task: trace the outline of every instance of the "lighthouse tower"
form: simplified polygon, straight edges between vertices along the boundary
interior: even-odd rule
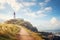
[[[14,14],[14,17],[12,18],[16,19],[16,13],[14,12],[13,16]]]

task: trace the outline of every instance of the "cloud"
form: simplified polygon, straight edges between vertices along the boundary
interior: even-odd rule
[[[31,12],[31,10],[27,8],[28,9],[23,9],[23,13],[24,15],[32,18],[36,18],[38,16],[33,12]]]
[[[11,12],[10,12],[7,14],[0,13],[0,19],[5,20],[12,19],[13,18],[11,14]]]
[[[7,15],[1,14],[0,15],[0,19],[4,19],[4,20],[8,19],[10,17],[7,18]]]
[[[16,1],[23,2],[35,2],[37,0],[18,0]]]
[[[47,27],[52,27],[49,29],[56,30],[58,29],[59,31],[60,25],[60,21],[58,20],[54,17],[53,16],[49,22],[49,26]]]
[[[32,0],[34,2],[37,0]]]
[[[6,2],[6,0],[1,0],[3,1],[0,0],[0,10],[5,8],[4,5]]]
[[[40,21],[43,23],[40,24],[39,22],[39,26],[38,29],[41,30],[39,29],[43,30],[59,30],[60,28],[60,21],[55,18],[57,17],[53,17],[49,20],[51,21]],[[45,28],[46,29],[44,29],[44,28]]]
[[[36,12],[38,13],[36,14],[41,14],[45,11],[42,10],[40,10]]]
[[[45,0],[44,2],[48,3],[49,2],[52,0]]]
[[[16,0],[7,0],[7,2],[10,6],[11,4],[11,6],[14,11],[17,11],[21,8],[19,7],[23,5],[17,3]]]
[[[25,8],[25,7],[34,5],[36,4],[32,2],[28,3],[30,2],[23,2],[19,3],[15,0],[2,0],[4,1],[0,1],[1,4],[0,9],[4,9],[6,7],[2,6],[6,3],[8,3],[15,12],[16,10],[16,12],[23,8]]]
[[[32,18],[40,18],[46,16],[48,16],[42,13],[38,14],[34,13],[26,13],[25,15]]]
[[[50,7],[46,7],[47,3],[51,1],[52,0],[46,0],[44,1],[39,3],[40,7],[41,7],[40,10],[39,9],[36,13],[41,16],[44,17],[48,15],[44,13],[51,12],[52,12],[53,8],[49,6]]]
[[[3,1],[0,0],[1,7],[0,8],[1,9],[5,8],[5,7],[1,5],[4,5],[6,3],[8,3],[15,12],[16,10],[16,12],[24,6],[20,3],[20,5],[17,1],[16,3],[16,0],[1,0]]]
[[[23,9],[24,15],[25,15],[32,18],[40,18],[46,16],[48,16],[43,13],[45,12],[38,10],[40,11],[35,12],[31,12],[31,10],[29,9],[25,9],[24,11]]]
[[[52,11],[52,7],[47,7],[43,9],[36,12],[39,16],[40,14],[40,17],[43,17],[48,15],[44,13],[51,12]]]
[[[43,7],[47,4],[43,2],[42,2],[38,4],[42,7]]]
[[[28,7],[36,4],[36,1],[35,3],[36,0],[17,0],[18,3],[20,3],[26,7]]]
[[[57,25],[58,24],[58,20],[54,17],[50,20],[50,23],[53,25]]]
[[[4,4],[5,2],[6,4],[6,0],[1,0],[3,1],[0,0],[0,3]]]
[[[38,12],[33,12],[29,9],[27,8],[24,10],[23,11],[26,16],[34,18],[39,18],[47,16],[48,15],[44,13],[49,12],[51,12],[52,8],[48,7],[42,10],[36,11]]]
[[[52,0],[46,0],[44,1],[39,3],[39,5],[42,7],[46,7],[44,6],[48,5],[46,4]]]
[[[25,6],[31,6],[37,4],[33,2],[23,2],[21,3]]]
[[[32,17],[32,18],[40,18],[40,17],[44,17],[47,16],[47,14],[45,14],[46,12],[51,12],[52,11],[52,7],[45,7],[46,5],[50,1],[46,0],[44,2],[39,3],[40,6],[41,6],[41,9],[36,12],[32,12],[31,9],[29,9],[30,6],[32,6],[32,5],[36,5],[36,2],[22,2],[23,5],[24,5],[24,7],[28,7],[28,8],[25,9],[25,11],[23,11],[27,17],[28,16],[28,17]],[[35,0],[34,0],[35,1]],[[28,6],[29,6],[29,7]]]
[[[36,18],[38,16],[34,13],[26,13],[25,15],[29,16],[30,17]]]
[[[48,0],[44,0],[46,1],[40,3],[39,5],[41,6],[41,9],[36,12],[30,11],[32,10],[28,8],[31,6],[33,6],[37,4],[35,1],[37,0],[32,0],[32,2],[24,2],[24,0],[22,0],[22,1],[23,2],[19,3],[15,0],[4,0],[0,2],[3,4],[8,3],[15,12],[18,12],[20,10],[25,14],[22,14],[32,18],[38,18],[47,16],[45,13],[52,10],[52,7],[47,7],[45,8],[44,6],[46,6],[46,2],[50,2]],[[2,9],[6,8],[4,7],[3,5]],[[1,8],[1,7],[0,6],[0,8]],[[21,1],[21,0],[20,0],[20,1]],[[43,7],[42,7],[42,6],[43,6]]]
[[[0,5],[0,10],[5,8],[4,5]]]
[[[37,15],[40,17],[44,17],[48,15],[42,13]]]
[[[52,11],[52,7],[47,7],[44,9],[47,13],[48,12]]]

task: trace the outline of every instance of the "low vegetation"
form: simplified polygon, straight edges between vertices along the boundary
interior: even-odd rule
[[[35,39],[33,40],[43,40],[41,35],[40,37],[39,34],[28,29],[24,27],[23,27],[30,35],[31,36]]]
[[[20,26],[25,29],[30,35],[32,38],[34,38],[34,40],[42,40],[41,36],[40,37],[39,34],[30,30],[27,28],[26,27],[29,27],[30,28],[30,26],[32,27],[32,25],[29,22],[25,22],[23,20],[10,20],[10,21],[6,21],[6,22],[4,22],[4,24],[0,24],[0,40],[17,40],[18,39],[16,35],[20,32],[21,28],[17,26]],[[24,24],[29,24],[28,26]],[[25,26],[26,26],[26,27]]]
[[[37,28],[33,26],[30,22],[26,21],[23,19],[11,19],[6,21],[5,22],[5,23],[10,24],[17,24],[17,25],[25,27],[30,30],[34,32],[38,32]]]
[[[17,40],[16,34],[20,31],[20,28],[12,24],[0,24],[0,40]]]

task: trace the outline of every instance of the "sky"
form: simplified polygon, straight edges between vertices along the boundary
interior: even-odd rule
[[[0,21],[5,20],[13,19],[13,15],[14,11],[16,14],[16,18],[20,18],[30,22],[33,26],[36,26],[39,31],[42,30],[60,30],[60,0],[0,0]]]

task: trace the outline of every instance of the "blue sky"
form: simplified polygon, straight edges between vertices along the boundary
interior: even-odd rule
[[[0,18],[1,22],[3,20],[8,20],[13,18],[13,13],[15,12],[16,13],[16,17],[19,18],[21,18],[32,23],[32,24],[38,28],[38,30],[56,30],[60,28],[60,7],[59,3],[60,5],[60,0],[0,0]]]

